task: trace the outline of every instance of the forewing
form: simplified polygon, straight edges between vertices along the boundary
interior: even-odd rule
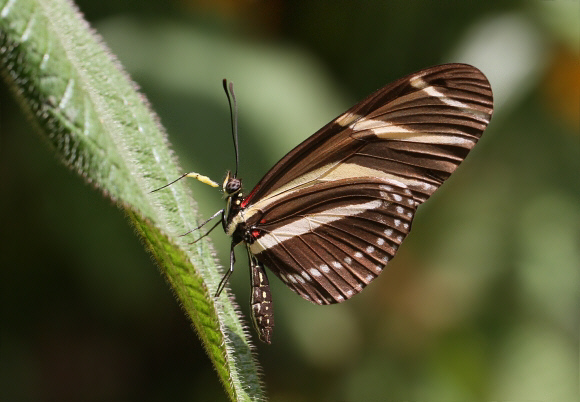
[[[256,206],[259,210],[272,199],[291,191],[322,182],[363,176],[377,177],[396,182],[401,186],[410,189],[417,201],[422,202],[428,198],[455,169],[478,140],[490,120],[493,108],[493,99],[490,85],[485,76],[476,68],[466,64],[447,64],[426,69],[410,75],[380,89],[328,124],[290,152],[272,168],[246,198],[242,207],[263,203]]]

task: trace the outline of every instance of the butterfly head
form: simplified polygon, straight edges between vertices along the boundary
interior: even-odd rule
[[[238,179],[234,174],[233,176],[229,170],[223,183],[222,187],[224,194],[224,198],[231,198],[240,192],[242,185],[241,179]]]

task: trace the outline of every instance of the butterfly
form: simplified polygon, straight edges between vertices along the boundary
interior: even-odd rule
[[[236,172],[228,172],[222,186],[227,204],[197,229],[217,217],[222,217],[204,236],[221,222],[224,230],[231,238],[230,267],[217,288],[218,297],[233,271],[235,262],[234,247],[242,242],[246,247],[250,263],[252,320],[261,341],[271,343],[274,324],[271,293],[266,272],[266,266],[293,291],[305,299],[320,305],[343,302],[360,292],[378,276],[392,259],[409,232],[417,207],[428,199],[455,170],[475,145],[490,121],[493,110],[493,95],[487,78],[475,67],[464,64],[444,64],[419,71],[383,87],[340,115],[296,147],[274,165],[246,196],[242,191],[242,183],[238,176],[237,113],[233,113],[225,79],[224,86],[230,104],[236,159]],[[207,179],[193,172],[179,177],[196,177],[208,183]],[[230,91],[237,111],[233,86],[230,82]]]

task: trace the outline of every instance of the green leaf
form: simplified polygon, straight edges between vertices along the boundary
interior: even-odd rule
[[[186,232],[197,225],[196,206],[183,183],[176,183],[165,191],[149,194],[151,190],[172,181],[182,173],[168,147],[166,136],[155,115],[114,58],[80,15],[73,4],[64,0],[0,0],[0,72],[43,136],[64,163],[113,200],[125,211],[158,263],[195,328],[231,400],[264,400],[256,363],[241,316],[227,288],[218,300],[212,297],[222,276],[206,240],[191,245],[177,235]]]

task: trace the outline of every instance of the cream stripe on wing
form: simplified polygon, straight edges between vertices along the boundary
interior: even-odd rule
[[[388,173],[381,170],[371,168],[352,163],[337,163],[335,164],[329,164],[308,173],[298,178],[241,211],[233,218],[228,228],[231,228],[232,233],[235,228],[240,222],[248,220],[256,213],[267,209],[269,205],[307,185],[310,186],[318,183],[329,182],[338,180],[351,178],[374,177],[381,179],[387,184],[390,184],[401,189],[406,190],[410,189],[431,192],[435,191],[437,187],[425,181],[405,177]]]
[[[352,130],[357,131],[361,131],[369,129],[379,129],[387,130],[392,133],[415,133],[417,132],[404,127],[396,125],[384,120],[370,119],[362,119],[357,122],[351,126]]]
[[[423,134],[418,133],[412,134],[414,132],[394,132],[392,131],[390,127],[380,127],[382,128],[372,129],[371,132],[380,138],[391,139],[396,139],[402,141],[423,143],[430,144],[457,145],[465,145],[470,149],[477,144],[475,140],[459,136],[439,134],[435,135]],[[393,136],[393,132],[399,134],[405,133],[402,135]]]
[[[411,179],[403,176],[391,174],[384,171],[363,166],[353,163],[342,163],[318,179],[319,182],[333,181],[348,178],[371,177],[375,177],[383,180],[386,184],[390,184],[403,189],[419,189],[427,191],[434,191],[438,187],[421,180]]]
[[[363,116],[354,113],[348,112],[347,112],[335,119],[335,122],[341,126],[345,127],[349,125],[355,121],[356,120],[362,117]]]
[[[383,204],[382,200],[374,200],[365,203],[346,206],[329,209],[325,211],[308,215],[293,222],[275,229],[265,235],[258,238],[250,247],[251,253],[257,254],[265,250],[292,238],[298,236],[311,232],[321,226],[343,218],[360,214],[366,211],[379,208]]]
[[[463,111],[477,116],[483,118],[487,121],[489,121],[490,114],[477,110],[473,107],[469,105],[459,101],[451,98],[439,91],[433,86],[431,86],[419,76],[417,76],[410,79],[410,84],[414,87],[421,90],[430,96],[432,96],[437,98],[446,105],[458,108]]]
[[[466,145],[470,149],[477,143],[473,139],[467,138],[461,136],[441,133],[437,134],[425,132],[414,131],[402,126],[395,125],[383,120],[366,119],[362,119],[351,127],[356,132],[369,130],[379,138],[412,142],[435,144],[454,145]]]

